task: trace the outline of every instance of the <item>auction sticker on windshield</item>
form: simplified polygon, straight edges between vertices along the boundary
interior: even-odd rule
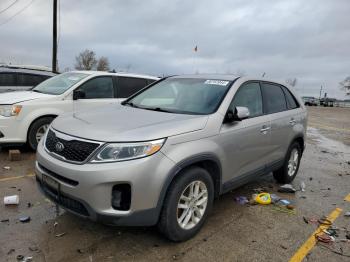
[[[229,82],[230,81],[216,80],[207,80],[204,82],[205,84],[214,85],[227,86],[227,85]]]

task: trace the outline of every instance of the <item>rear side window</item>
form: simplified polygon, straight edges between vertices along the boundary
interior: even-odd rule
[[[287,106],[285,97],[284,93],[279,85],[276,85],[268,83],[262,83],[263,99],[264,97],[265,109],[267,114],[275,113],[280,112],[287,110]]]
[[[291,93],[286,87],[282,86],[283,91],[284,91],[287,103],[288,110],[289,109],[294,109],[299,107],[299,105],[297,101],[293,95]]]
[[[261,91],[259,83],[251,82],[253,83],[247,83],[242,85],[236,93],[230,106],[231,109],[234,110],[234,107],[246,107],[249,109],[250,113],[250,117],[254,117],[259,116],[263,114],[263,107]]]
[[[49,78],[48,76],[38,75],[28,74],[18,73],[17,76],[17,80],[18,86],[35,86]]]
[[[112,77],[107,76],[109,77],[99,77],[89,80],[85,83],[79,87],[79,90],[84,91],[85,95],[85,99],[114,98],[114,88],[113,81]]]
[[[117,94],[118,98],[126,98],[134,94],[143,88],[148,85],[148,79],[139,78],[127,77],[120,77],[120,75],[117,79]]]
[[[15,73],[0,73],[0,86],[16,86],[16,82]]]

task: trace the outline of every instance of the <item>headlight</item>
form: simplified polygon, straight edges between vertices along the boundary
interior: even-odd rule
[[[166,139],[160,139],[153,141],[146,142],[128,143],[114,143],[108,144],[100,150],[96,156],[92,160],[92,162],[111,162],[122,161],[140,158],[144,157],[149,156],[159,151],[163,145]]]
[[[3,116],[7,117],[16,116],[19,114],[22,108],[22,106],[18,105],[1,105],[0,108],[0,115]]]

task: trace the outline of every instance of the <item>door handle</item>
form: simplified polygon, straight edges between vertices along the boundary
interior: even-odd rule
[[[264,126],[260,129],[260,131],[261,133],[266,134],[268,130],[272,129],[270,128],[272,127]]]

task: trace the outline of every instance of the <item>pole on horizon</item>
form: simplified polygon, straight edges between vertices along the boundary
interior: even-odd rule
[[[53,38],[52,55],[52,70],[55,74],[57,71],[57,0],[53,0]]]

